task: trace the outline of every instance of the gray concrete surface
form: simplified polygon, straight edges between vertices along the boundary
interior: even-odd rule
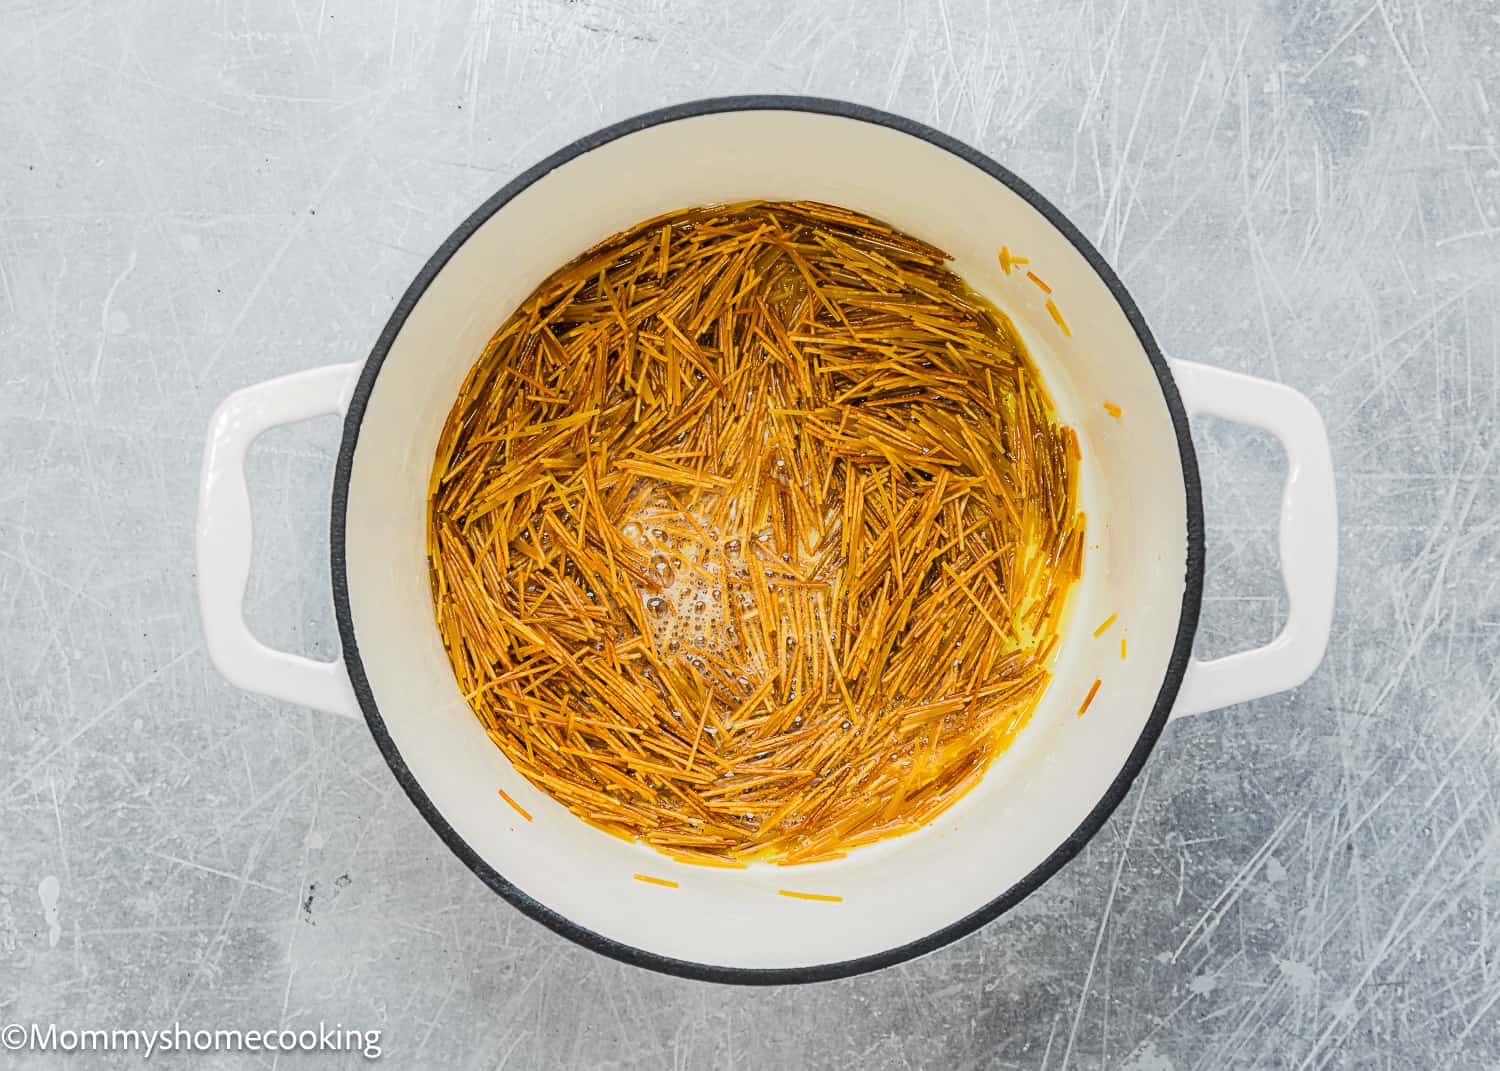
[[[1497,796],[1500,545],[1500,8],[1493,3],[1161,0],[751,4],[530,0],[0,3],[0,1020],[82,1026],[302,1027],[323,1022],[382,1029],[386,1064],[399,1067],[530,1068],[1430,1068],[1500,1066],[1500,801]],[[441,238],[480,200],[531,162],[602,124],[676,100],[755,91],[813,92],[892,109],[968,140],[1022,174],[1071,216],[1119,269],[1167,352],[1293,383],[1320,404],[1332,433],[1343,514],[1338,618],[1325,666],[1299,691],[1170,726],[1140,783],[1089,849],[1018,910],[954,947],[873,976],[807,988],[747,992],[669,979],[614,964],[552,935],[493,896],[442,846],[400,792],[362,726],[236,692],[207,663],[195,611],[190,538],[202,429],[223,394],[268,376],[365,354],[399,293]],[[260,528],[250,612],[267,639],[324,656],[335,652],[324,541],[336,426],[325,420],[266,437],[251,465]],[[1209,515],[1209,588],[1199,653],[1223,653],[1272,636],[1286,600],[1275,571],[1274,517],[1281,460],[1270,440],[1209,422],[1198,429]],[[173,1066],[357,1066],[362,1057],[220,1055]],[[5,1067],[136,1066],[136,1056],[0,1054]]]

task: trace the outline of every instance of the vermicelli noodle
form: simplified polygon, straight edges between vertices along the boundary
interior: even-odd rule
[[[467,377],[440,439],[430,486],[428,550],[437,623],[461,689],[491,738],[521,774],[587,822],[690,862],[813,862],[925,824],[970,789],[1025,724],[1046,687],[1066,596],[1082,569],[1084,518],[1077,508],[1078,439],[1061,423],[1012,323],[946,267],[947,255],[878,221],[827,204],[757,202],[690,209],[645,222],[603,242],[548,277],[499,329]]]

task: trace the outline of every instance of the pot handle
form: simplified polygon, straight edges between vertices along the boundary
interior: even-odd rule
[[[1192,660],[1172,712],[1172,717],[1187,716],[1273,694],[1299,685],[1313,673],[1326,651],[1334,606],[1337,565],[1337,510],[1330,445],[1323,419],[1307,397],[1289,386],[1201,364],[1171,359],[1171,371],[1189,415],[1208,414],[1273,433],[1283,445],[1288,465],[1280,511],[1279,558],[1289,604],[1288,620],[1278,636],[1265,646],[1209,661]]]
[[[268,648],[251,633],[243,615],[243,601],[251,564],[252,514],[245,474],[245,457],[253,440],[270,428],[323,415],[343,415],[363,364],[356,362],[313,369],[273,379],[234,392],[219,405],[210,422],[201,472],[196,531],[197,584],[202,621],[211,660],[225,677],[240,688],[357,719],[361,714],[342,661],[325,662]]]

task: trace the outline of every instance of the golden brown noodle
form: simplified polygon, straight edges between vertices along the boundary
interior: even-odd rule
[[[1061,330],[1065,336],[1071,336],[1071,331],[1053,299],[1049,298],[1046,302],[1045,306],[1054,321]]]
[[[778,891],[781,896],[803,900],[839,903],[843,901],[843,897],[838,895],[816,894],[782,889]]]
[[[525,820],[529,822],[532,821],[532,816],[504,790],[500,789],[497,794]]]
[[[1100,679],[1096,679],[1088,692],[1077,713],[1077,717],[1082,717],[1092,703],[1101,686],[1102,682]]]
[[[809,863],[924,825],[968,790],[1026,722],[1045,688],[1067,594],[1082,568],[1084,522],[1076,507],[1078,439],[1060,423],[1011,323],[949,271],[945,253],[874,220],[828,204],[756,202],[675,212],[613,236],[554,273],[505,321],[467,377],[440,439],[431,478],[428,547],[437,623],[461,688],[489,735],[522,774],[586,821],[687,862],[735,866],[750,858]]]

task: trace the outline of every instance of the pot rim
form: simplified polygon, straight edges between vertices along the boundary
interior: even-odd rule
[[[1081,850],[1123,800],[1162,732],[1189,664],[1203,591],[1204,537],[1200,481],[1187,416],[1168,365],[1127,289],[1088,239],[1047,199],[999,163],[956,139],[923,124],[859,104],[800,95],[750,95],[699,99],[654,110],[604,127],[569,144],[518,175],[491,196],[445,239],[403,294],[366,361],[349,402],[336,466],[331,508],[330,541],[332,591],[343,656],[354,693],[377,746],[409,799],[451,851],[493,891],[537,922],[580,945],[624,963],[694,980],[749,985],[783,985],[840,979],[893,965],[941,948],[1000,916],[1042,885]],[[879,125],[923,140],[981,169],[1024,199],[1069,240],[1106,285],[1139,339],[1159,382],[1174,427],[1185,484],[1187,561],[1183,601],[1171,657],[1150,715],[1125,764],[1078,827],[1036,867],[981,908],[925,937],[873,954],[835,962],[784,968],[739,968],[668,957],[621,942],[581,926],[525,893],[488,864],[451,826],[422,789],[387,730],[361,660],[349,601],[346,553],[346,509],[353,459],[366,406],[386,355],[414,307],[459,247],[513,198],[561,165],[616,139],[661,124],[705,115],[741,111],[786,111],[814,113]]]

